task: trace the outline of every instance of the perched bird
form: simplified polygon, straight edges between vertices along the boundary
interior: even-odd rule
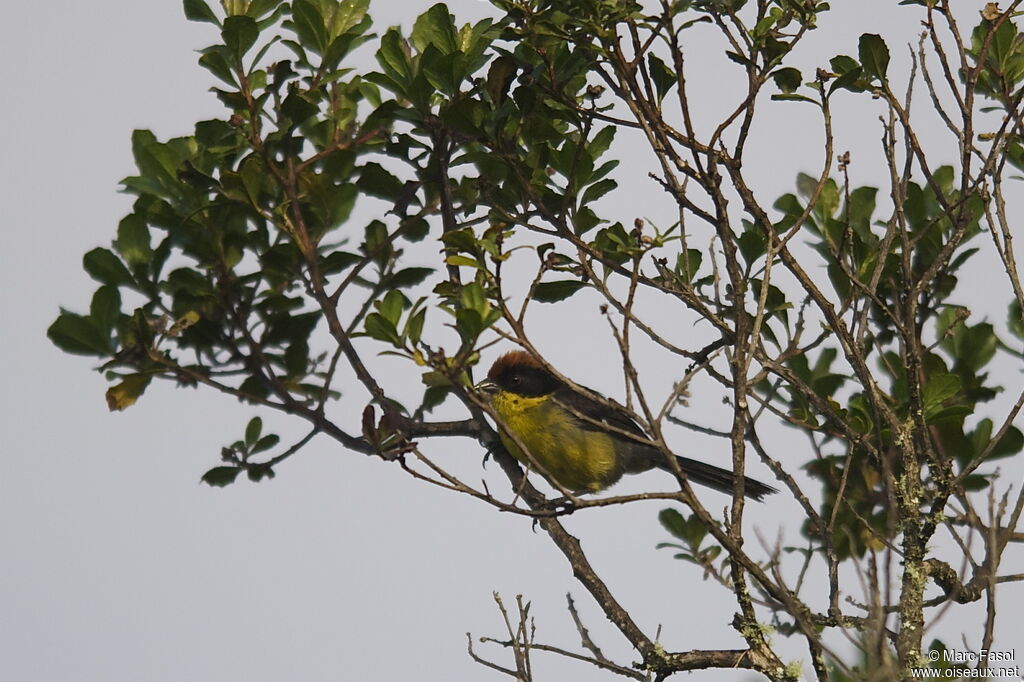
[[[531,355],[523,351],[513,351],[500,356],[491,367],[486,380],[479,383],[475,388],[484,395],[505,428],[523,444],[546,475],[572,492],[596,492],[613,485],[626,473],[637,473],[656,468],[671,471],[671,467],[662,452],[652,445],[630,437],[647,440],[646,434],[622,409],[600,403],[575,391],[551,374]],[[733,472],[697,460],[676,456],[678,465],[691,481],[727,493],[733,493],[736,478]],[[777,492],[774,488],[744,476],[744,493],[751,498],[759,501],[764,495]],[[499,434],[504,445],[520,462],[530,467],[531,460],[500,427]]]

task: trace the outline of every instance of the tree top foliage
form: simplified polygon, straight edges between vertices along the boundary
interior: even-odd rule
[[[217,11],[203,0],[184,0],[185,17],[209,24],[216,42],[199,53],[225,114],[196,123],[192,134],[163,141],[143,129],[131,135],[137,173],[122,182],[135,201],[111,244],[85,253],[83,267],[98,284],[87,313],[62,311],[47,333],[62,350],[101,359],[111,410],[130,408],[156,378],[213,390],[308,422],[309,435],[287,446],[255,416],[202,479],[213,486],[267,478],[319,433],[352,451],[382,457],[422,480],[538,520],[640,660],[636,668],[590,656],[603,669],[644,680],[706,667],[748,667],[772,679],[796,679],[800,672],[781,660],[763,626],[806,640],[808,660],[819,679],[922,666],[922,628],[941,605],[992,599],[1000,559],[1024,506],[1018,485],[1010,496],[989,464],[1024,450],[1017,419],[1024,395],[1004,400],[1005,366],[1020,364],[1024,301],[1012,241],[1014,174],[1024,168],[1024,47],[1015,0],[1005,10],[990,2],[965,22],[948,0],[879,3],[878,13],[915,12],[924,27],[906,65],[879,34],[860,35],[854,54],[818,54],[812,71],[796,49],[812,29],[829,30],[829,3],[816,0],[493,0],[494,18],[461,25],[443,3],[417,17],[410,32],[372,26],[370,0],[225,0]],[[627,390],[624,407],[667,454],[663,428],[680,426],[719,437],[737,473],[753,461],[767,467],[800,508],[801,530],[762,557],[744,545],[744,498],[738,489],[724,518],[679,476],[674,490],[656,496],[679,503],[659,516],[679,557],[735,595],[741,649],[669,652],[631,620],[558,519],[565,514],[652,497],[645,494],[547,500],[496,440],[493,414],[471,388],[482,357],[493,343],[522,347],[550,369],[529,312],[546,304],[573,311],[577,300],[599,301]],[[751,136],[768,110],[813,110],[823,142],[814,174],[792,172],[795,192],[767,198],[745,166]],[[870,187],[849,181],[850,152],[836,149],[833,111],[855,97],[877,102],[885,173]],[[501,493],[463,481],[420,445],[442,435],[472,438],[491,450],[512,483]],[[696,91],[688,77],[707,56],[686,51],[689,35],[713,36],[738,91]],[[640,215],[622,175],[624,161],[642,172],[671,217],[661,225]],[[724,399],[727,432],[689,421],[686,400],[691,383]],[[932,549],[937,542],[962,546],[970,533],[978,533],[985,557],[969,558],[965,574]],[[670,395],[651,395],[636,358],[651,353],[674,383]],[[964,276],[969,260],[982,258],[999,272],[998,288],[977,289]],[[828,633],[854,632],[865,660],[854,666],[833,650]],[[813,600],[800,591],[809,566],[825,575],[826,593]],[[943,142],[924,146],[922,110],[942,123]],[[841,565],[859,566],[867,588],[840,585]],[[1005,324],[971,312],[994,300],[1008,309]],[[712,98],[728,112],[711,126],[697,109]],[[400,358],[401,376],[382,376],[377,355]],[[365,406],[361,413],[335,409],[343,392]],[[359,50],[375,52],[376,69],[352,66]],[[774,426],[788,427],[788,442],[761,436]],[[524,643],[512,636],[519,676]],[[991,644],[992,625],[985,621],[978,642]]]

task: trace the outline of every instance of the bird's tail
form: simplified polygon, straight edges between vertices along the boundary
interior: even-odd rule
[[[735,490],[737,477],[733,472],[701,461],[679,456],[675,456],[680,468],[687,476],[691,483],[703,485],[731,495]],[[778,491],[774,488],[749,477],[743,476],[745,496],[760,502],[764,496]],[[657,457],[654,463],[657,467],[672,473],[672,468],[661,453],[657,453]]]

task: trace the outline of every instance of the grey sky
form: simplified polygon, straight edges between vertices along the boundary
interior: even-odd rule
[[[219,448],[237,437],[256,410],[223,396],[158,384],[125,413],[109,413],[102,395],[108,385],[85,358],[61,354],[43,334],[61,306],[84,310],[94,285],[81,268],[81,255],[96,245],[108,245],[132,198],[117,193],[119,179],[134,172],[128,140],[133,128],[150,128],[161,138],[189,133],[194,121],[224,115],[193,52],[216,39],[212,26],[185,22],[178,0],[8,3],[0,31],[0,79],[7,94],[0,116],[0,196],[4,205],[5,247],[0,253],[0,307],[5,321],[0,386],[0,679],[21,681],[332,680],[495,680],[503,678],[467,658],[465,634],[503,636],[502,624],[490,596],[497,590],[509,604],[519,592],[532,601],[539,641],[574,648],[578,638],[563,606],[570,590],[599,643],[621,660],[634,660],[572,576],[562,556],[522,518],[499,514],[480,503],[415,482],[392,465],[344,451],[324,438],[282,467],[276,480],[215,490],[198,484],[200,474],[217,463]],[[659,504],[599,510],[567,519],[602,574],[649,633],[660,625],[666,649],[740,647],[743,641],[729,628],[729,597],[654,545],[667,538],[654,521]],[[800,167],[776,137],[799,138],[816,124],[808,108],[793,105],[778,115],[778,131],[760,130],[765,197],[791,190],[795,171],[817,172],[814,139],[803,149],[808,165]],[[873,1],[839,7],[833,24],[809,40],[822,49],[855,52],[856,36],[896,3]],[[540,311],[537,326],[548,319],[562,341],[551,338],[552,359],[570,376],[580,376],[589,356],[566,350],[565,339],[585,341],[595,327],[567,325],[550,311]],[[449,460],[461,472],[499,484],[493,464],[484,472],[478,446],[451,442]],[[604,680],[603,673],[538,654],[537,679]],[[375,2],[370,6],[379,27],[410,20],[432,2]],[[852,109],[836,117],[863,116],[864,126],[842,142],[852,148],[877,144],[877,120]],[[765,508],[759,525],[770,539],[791,510],[782,502]],[[489,3],[459,0],[449,4],[462,22],[488,14]],[[915,18],[901,9],[888,29],[913,40]],[[287,436],[300,433],[282,416],[263,414],[266,427]],[[587,383],[615,395],[616,377],[585,377]],[[1024,648],[1024,637],[1005,627],[999,643]],[[1024,605],[1020,587],[1005,590],[1008,605]],[[493,646],[479,650],[502,662],[505,654]],[[722,672],[701,674],[700,679],[737,679]],[[721,416],[714,404],[706,406],[709,421]],[[605,338],[593,352],[614,352]]]

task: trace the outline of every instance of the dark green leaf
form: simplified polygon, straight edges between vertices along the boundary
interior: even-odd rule
[[[204,0],[184,0],[183,4],[185,17],[191,21],[195,21],[212,23],[216,25],[221,25],[217,17]]]
[[[90,308],[90,317],[96,326],[109,336],[113,329],[120,315],[121,299],[118,288],[110,285],[100,287],[93,296]]]
[[[576,280],[559,280],[561,281],[543,282],[538,284],[533,293],[532,298],[540,302],[549,303],[559,302],[568,298],[581,289],[588,285],[584,282]]]
[[[271,467],[266,465],[254,465],[250,464],[246,468],[248,478],[253,482],[259,482],[264,479],[274,479],[275,473]]]
[[[883,81],[885,80],[890,57],[888,48],[882,38],[876,34],[863,34],[859,41],[859,55],[860,61],[866,73]]]
[[[1019,338],[1024,339],[1024,314],[1019,302],[1015,300],[1009,306],[1007,321],[1010,332]]]
[[[357,185],[366,194],[380,198],[394,201],[400,196],[405,184],[378,163],[371,162],[363,165]]]
[[[948,373],[930,377],[922,393],[926,416],[930,416],[937,412],[943,402],[951,398],[959,392],[961,387],[961,380],[957,375]]]
[[[255,404],[269,395],[269,390],[262,380],[258,377],[254,376],[250,376],[242,382],[239,391],[242,395],[239,399],[243,401]]]
[[[464,343],[468,345],[475,343],[480,334],[484,328],[483,319],[479,312],[471,309],[461,308],[456,311],[456,329],[459,333]]]
[[[677,82],[677,76],[659,57],[652,52],[648,52],[648,66],[652,80],[654,81],[659,100],[663,99],[668,92]]]
[[[308,0],[295,0],[292,4],[292,21],[301,46],[319,55],[326,49],[328,42],[326,26],[319,4]]]
[[[392,275],[388,282],[389,286],[396,288],[402,288],[411,287],[421,283],[431,274],[434,272],[434,268],[424,267],[410,267],[401,270]]]
[[[255,43],[259,35],[259,30],[254,19],[244,15],[228,16],[224,21],[221,33],[225,44],[233,53],[239,60]]]
[[[334,251],[323,258],[320,262],[320,272],[325,275],[335,274],[343,271],[363,259],[362,257],[356,254],[340,251]]]
[[[47,331],[47,336],[57,347],[68,353],[84,355],[106,356],[114,352],[109,336],[92,318],[64,311],[51,325]]]
[[[424,52],[428,45],[432,45],[445,55],[449,55],[458,51],[458,39],[453,21],[448,9],[444,3],[437,3],[416,19],[410,38],[412,43],[420,52]]]
[[[225,55],[230,56],[230,51],[226,48],[222,46],[214,46],[203,51],[198,61],[200,65],[221,80],[230,85],[237,87],[237,81],[228,59]]]
[[[509,89],[518,71],[518,63],[513,55],[505,54],[496,58],[491,64],[488,71],[485,87],[492,102],[499,105],[506,99]]]
[[[1024,435],[1018,427],[1011,426],[1004,435],[994,447],[988,458],[989,460],[1004,457],[1018,455],[1024,448]]]
[[[791,67],[785,67],[777,70],[771,74],[776,84],[783,93],[789,94],[794,92],[799,88],[802,83],[802,74],[798,69]]]
[[[378,313],[372,313],[366,316],[364,324],[364,330],[365,334],[375,339],[389,343],[396,346],[401,347],[403,344],[394,324]]]
[[[83,258],[83,267],[92,278],[103,284],[118,286],[132,283],[132,276],[119,258],[113,253],[107,249],[98,247],[85,254]]]
[[[580,202],[580,206],[586,206],[591,202],[595,201],[609,192],[617,188],[618,184],[614,179],[606,178],[591,185],[585,190],[581,197]]]
[[[411,315],[407,321],[403,332],[403,336],[409,339],[412,344],[418,344],[421,338],[423,326],[425,322],[426,307]]]
[[[252,447],[260,437],[262,429],[262,422],[261,418],[257,416],[252,418],[248,423],[245,432],[244,440],[246,447]]]
[[[376,55],[378,61],[403,92],[411,79],[411,67],[402,36],[395,27],[387,31],[381,39],[380,47]]]
[[[796,101],[814,104],[820,106],[820,103],[816,100],[810,97],[804,95],[794,94],[775,94],[770,97],[775,101]]]
[[[436,407],[443,403],[451,392],[450,388],[446,386],[431,386],[425,390],[422,402],[422,407],[425,412],[430,412]]]
[[[281,105],[281,111],[296,125],[301,124],[318,113],[319,109],[318,105],[310,100],[307,95],[295,89],[286,96]]]
[[[686,543],[692,551],[697,551],[707,532],[700,520],[694,515],[688,519],[675,509],[667,508],[659,512],[659,521],[670,534]]]
[[[238,475],[242,471],[240,468],[227,466],[213,467],[203,475],[201,479],[202,482],[214,487],[224,487],[233,483]]]
[[[860,65],[856,60],[849,56],[845,55],[837,55],[830,60],[830,65],[833,71],[840,75],[844,74],[855,69],[860,69]]]
[[[658,519],[662,526],[672,535],[680,539],[684,539],[686,534],[685,528],[686,524],[686,520],[680,512],[671,508],[665,508],[659,512]]]
[[[744,231],[737,240],[740,252],[748,266],[753,264],[757,259],[765,255],[767,247],[766,239],[763,233],[758,229],[752,225],[747,225]]]
[[[257,454],[275,447],[280,441],[280,437],[275,434],[269,434],[269,435],[262,437],[251,446],[250,454]]]
[[[676,272],[688,282],[692,282],[698,271],[702,262],[702,252],[698,249],[687,249],[684,253],[680,253],[677,258]]]

